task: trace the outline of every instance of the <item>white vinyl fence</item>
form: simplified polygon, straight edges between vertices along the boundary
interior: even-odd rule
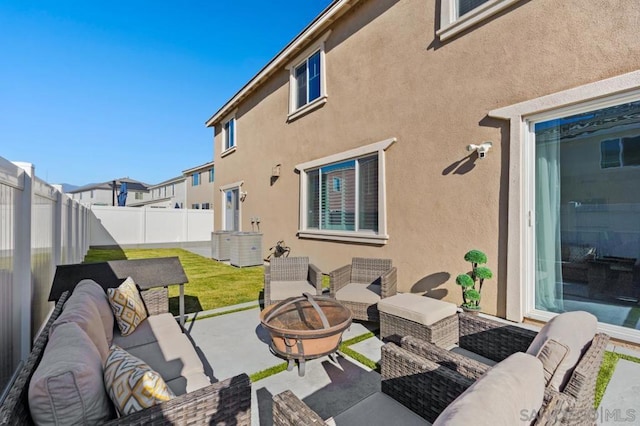
[[[33,340],[50,315],[53,305],[48,299],[56,265],[81,262],[89,247],[89,220],[90,210],[71,200],[54,187],[36,177],[33,165],[25,163],[11,163],[0,156],[0,401],[8,384],[30,351]]]
[[[214,224],[214,214],[212,210],[173,209],[146,207],[128,207],[92,206],[90,246],[136,246],[148,244],[162,244],[211,241],[211,234]]]

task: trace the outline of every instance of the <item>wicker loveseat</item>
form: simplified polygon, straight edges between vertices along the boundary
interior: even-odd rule
[[[99,282],[105,288],[119,286],[125,274],[140,282],[141,291],[149,316],[133,333],[127,336],[118,335],[117,326],[114,331],[114,342],[132,354],[137,356],[161,374],[176,396],[168,401],[119,418],[114,416],[106,424],[250,424],[251,391],[249,378],[244,374],[212,384],[201,369],[202,362],[188,337],[168,312],[168,292],[165,285],[182,284],[187,281],[178,258],[166,258],[141,261],[120,261],[87,265],[68,265],[58,268],[50,297],[57,302],[50,318],[33,345],[32,351],[19,372],[0,408],[0,424],[34,424],[29,393],[30,384],[43,358],[48,360],[46,348],[52,339],[58,339],[59,330],[70,324],[58,325],[61,315],[74,314],[64,309],[74,309],[77,305],[67,303],[74,288],[73,282],[81,277],[96,280],[82,285],[91,285],[100,289],[94,282]],[[165,354],[161,351],[169,346],[176,358],[162,359]],[[163,363],[175,372],[171,377],[164,377],[162,370]],[[173,377],[181,374],[185,377]]]
[[[533,356],[524,353],[537,336],[536,332],[478,316],[460,313],[460,346],[499,363],[494,367],[411,336],[403,337],[399,346],[391,342],[382,347],[381,373],[382,377],[381,392],[428,421],[445,424],[440,416],[464,394],[487,376],[491,370],[518,355],[522,358],[528,357],[538,362]],[[516,423],[493,423],[500,424],[570,425],[586,425],[595,423],[594,402],[595,384],[609,336],[597,333],[580,358],[562,392],[553,389],[540,377],[540,406],[532,410],[517,405],[521,394],[513,392],[513,388],[500,385],[482,389],[483,393],[490,392],[487,405],[470,413],[477,418],[469,422],[452,424],[470,424],[481,423],[479,416],[486,414],[487,410],[505,411],[509,397],[516,400]],[[273,419],[275,425],[326,424],[322,418],[290,391],[286,391],[273,397]],[[518,380],[527,375],[531,378],[531,371],[511,370],[511,378]],[[524,391],[532,381],[528,378],[524,382]],[[460,413],[470,409],[454,409]],[[542,362],[538,373],[543,374]]]

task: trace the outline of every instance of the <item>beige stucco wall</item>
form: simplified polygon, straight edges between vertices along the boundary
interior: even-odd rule
[[[462,256],[470,248],[485,250],[496,277],[483,288],[483,311],[500,315],[505,315],[506,271],[509,123],[486,117],[490,110],[639,69],[640,39],[637,34],[640,12],[633,2],[566,0],[523,1],[442,44],[435,35],[439,20],[439,0],[362,0],[355,9],[330,26],[332,31],[326,42],[327,103],[323,107],[288,123],[288,72],[284,67],[239,105],[236,115],[237,150],[221,159],[220,122],[215,127],[216,194],[219,187],[242,180],[247,196],[241,207],[242,230],[251,230],[250,217],[261,217],[265,256],[270,245],[283,238],[292,249],[292,255],[306,255],[326,273],[358,256],[390,257],[398,268],[399,291],[422,292],[460,304],[460,289],[454,284],[455,276],[469,269]],[[398,139],[386,152],[388,244],[376,246],[301,239],[297,237],[299,209],[299,176],[294,170],[294,165],[393,137]],[[474,160],[465,149],[468,144],[492,141],[494,145],[485,160]],[[219,197],[213,199],[217,211],[215,229],[220,229],[223,212]],[[281,178],[271,182],[271,168],[281,163]]]
[[[214,207],[214,182],[209,182],[209,167],[188,173],[186,179],[186,203],[184,207],[190,209],[194,203],[199,204],[201,209],[203,203],[210,203],[212,210]],[[197,172],[200,172],[200,181],[199,185],[195,186],[192,185],[192,175]]]

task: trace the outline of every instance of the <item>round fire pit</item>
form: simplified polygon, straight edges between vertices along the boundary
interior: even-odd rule
[[[304,292],[303,296],[290,298],[264,309],[260,314],[261,324],[270,333],[272,350],[289,361],[287,370],[292,370],[296,359],[299,363],[299,375],[303,376],[305,372],[305,360],[335,353],[341,341],[342,333],[351,325],[352,319],[351,312],[345,307],[335,300],[327,297],[314,296]]]

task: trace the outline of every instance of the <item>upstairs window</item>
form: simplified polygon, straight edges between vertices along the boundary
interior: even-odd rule
[[[200,173],[198,172],[199,173],[194,173],[192,176],[192,186],[196,186],[200,185]]]
[[[213,167],[209,169],[209,183],[215,182],[214,181],[214,169]]]
[[[441,7],[440,10],[440,28],[436,33],[442,42],[487,19],[519,1],[520,0],[440,0]]]
[[[296,98],[296,109],[300,108],[320,97],[321,83],[320,66],[321,68],[320,51],[317,51],[307,59],[299,66],[295,70]]]
[[[321,106],[326,102],[325,53],[324,43],[330,33],[330,31],[323,35],[320,39],[291,62],[287,68],[290,72],[290,89],[289,112],[288,120],[292,120],[312,110]]]
[[[236,128],[235,121],[236,123],[235,117],[233,117],[227,121],[223,125],[223,133],[222,137],[223,141],[223,153],[231,150],[236,147],[236,133],[235,126]]]

